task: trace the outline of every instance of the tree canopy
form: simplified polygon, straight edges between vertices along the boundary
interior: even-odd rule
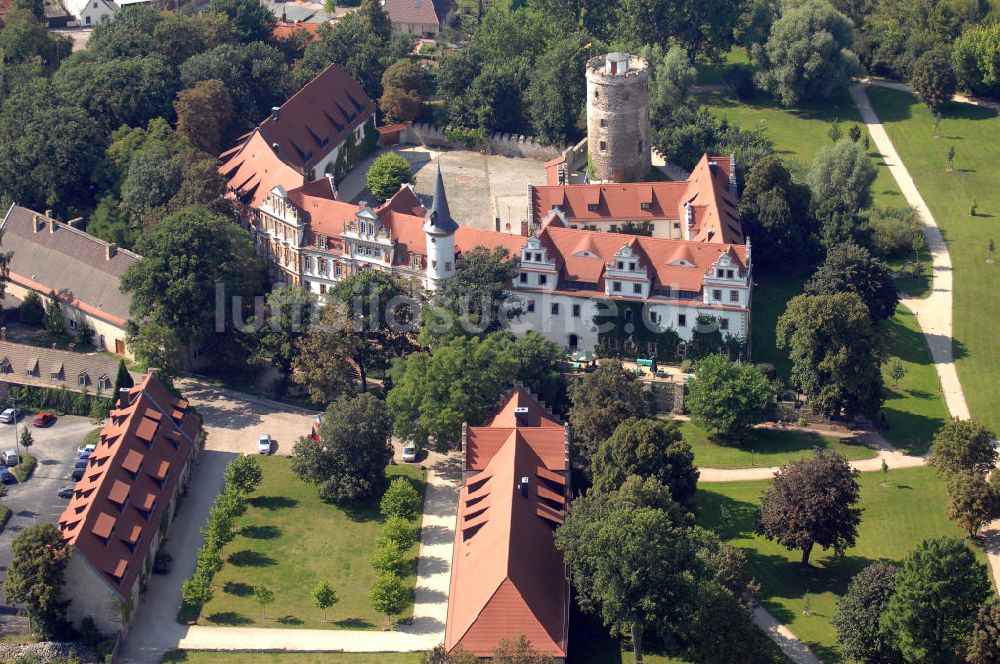
[[[392,448],[390,443],[391,425],[384,402],[370,394],[365,393],[350,397],[340,397],[328,405],[319,429],[319,442],[303,436],[295,445],[292,463],[293,470],[306,481],[317,484],[322,499],[337,502],[353,502],[380,496],[389,483],[384,470],[392,459]]]
[[[809,407],[830,417],[851,416],[860,413],[873,416],[881,405],[883,380],[881,370],[885,355],[882,343],[873,325],[866,305],[857,294],[840,292],[829,295],[800,295],[790,300],[785,311],[778,320],[776,339],[778,348],[787,348],[792,362],[792,382],[809,397]]]
[[[882,627],[881,618],[895,589],[895,578],[898,568],[890,563],[880,561],[868,565],[852,578],[846,592],[837,602],[837,609],[831,620],[837,631],[838,640],[846,657],[863,664],[902,664],[902,656]]]
[[[815,222],[810,213],[810,192],[807,186],[794,182],[787,168],[777,156],[767,155],[754,163],[747,176],[740,198],[740,215],[745,234],[752,238],[754,253],[759,252],[768,259],[754,266],[773,267],[807,256],[814,241]]]
[[[626,370],[620,362],[612,360],[603,360],[594,372],[586,374],[582,381],[576,382],[569,388],[572,407],[570,411],[570,421],[574,434],[574,456],[587,464],[596,452],[601,442],[608,438],[622,422],[631,417],[641,418],[649,415],[649,406],[641,385],[634,374]]]
[[[44,640],[58,640],[65,629],[65,610],[67,602],[62,597],[64,574],[71,550],[66,547],[61,535],[53,524],[47,523],[24,529],[15,536],[12,543],[13,559],[9,566],[3,588],[5,601],[20,603],[28,617],[32,632]]]
[[[772,391],[767,378],[754,365],[746,363],[734,363],[724,356],[715,354],[699,360],[695,380],[689,384],[689,394],[684,403],[697,423],[713,433],[726,437],[740,436],[746,433],[753,425],[764,421]]]
[[[928,464],[941,472],[949,475],[961,472],[970,472],[984,475],[993,469],[998,459],[998,453],[992,443],[992,433],[974,420],[964,420],[957,418],[950,418],[936,434],[928,458]]]
[[[388,199],[399,190],[404,183],[412,183],[414,179],[409,162],[399,154],[392,152],[385,152],[376,157],[369,168],[366,177],[366,184],[371,193],[381,201]]]
[[[899,299],[890,271],[882,261],[872,256],[868,250],[851,242],[835,246],[828,250],[825,261],[816,271],[805,286],[805,292],[810,295],[830,295],[843,292],[854,293],[861,297],[867,306],[872,320],[876,322],[890,318],[894,315]]]
[[[857,480],[858,471],[852,470],[847,461],[838,454],[817,449],[813,457],[796,460],[782,466],[774,476],[772,483],[762,496],[756,519],[759,533],[789,549],[802,549],[802,566],[808,566],[812,548],[818,544],[824,549],[833,548],[838,554],[855,544],[862,511],[856,506],[860,498],[860,486]]]

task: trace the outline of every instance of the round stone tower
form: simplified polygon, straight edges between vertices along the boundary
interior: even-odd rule
[[[589,59],[586,66],[587,95],[588,149],[593,171],[590,177],[602,181],[638,181],[645,177],[651,166],[651,149],[649,116],[648,65],[644,60],[626,53],[615,52]]]

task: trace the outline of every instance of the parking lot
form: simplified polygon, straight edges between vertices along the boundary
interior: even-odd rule
[[[71,416],[61,417],[53,424],[45,428],[31,427],[31,415],[26,415],[16,425],[17,436],[26,426],[31,428],[34,442],[30,452],[39,461],[32,476],[25,484],[7,484],[8,494],[4,501],[13,513],[0,537],[0,585],[5,580],[7,567],[12,560],[11,542],[18,532],[34,525],[56,521],[69,501],[55,495],[61,487],[74,484],[70,477],[80,441],[94,426],[87,417]],[[12,607],[0,604],[0,635],[22,632],[27,628],[27,621],[16,616]],[[11,424],[0,424],[0,450],[15,449],[15,426]]]

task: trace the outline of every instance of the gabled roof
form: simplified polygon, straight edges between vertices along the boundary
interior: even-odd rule
[[[59,519],[58,527],[66,543],[74,546],[100,577],[124,599],[128,598],[179,480],[181,470],[192,452],[200,429],[200,423],[185,399],[176,397],[151,373],[140,383],[130,389],[128,397],[112,410],[90,457],[83,477],[75,486],[73,496]]]
[[[685,205],[690,205],[694,216],[691,237],[692,241],[739,244],[743,242],[742,226],[738,214],[737,202],[730,193],[729,186],[731,163],[728,157],[711,157],[706,154],[701,157],[686,181],[663,182],[548,185],[544,186],[528,185],[533,223],[537,225],[560,223],[552,219],[551,211],[557,206],[570,223],[591,223],[596,221],[631,222],[662,219],[677,220],[687,224]]]
[[[300,32],[308,33],[308,41],[315,41],[319,38],[318,33],[322,24],[303,21],[292,21],[279,19],[272,31],[272,38],[279,41],[292,39]]]
[[[382,0],[382,6],[393,24],[408,24],[441,25],[449,13],[451,4],[450,0]]]
[[[11,281],[24,287],[55,296],[61,300],[118,327],[123,327],[130,314],[131,296],[120,292],[120,278],[127,268],[141,259],[139,255],[106,242],[83,231],[21,206],[12,205],[0,226],[3,231],[3,250],[14,252],[9,267]]]
[[[374,114],[375,106],[360,85],[336,64],[331,64],[265,119],[251,132],[241,137],[237,145],[220,155],[222,163],[219,170],[227,180],[228,188],[244,203],[256,207],[274,186],[281,185],[290,190],[303,185],[310,170]]]
[[[63,388],[76,392],[85,386],[90,394],[109,396],[118,370],[119,358],[102,353],[85,353],[34,346],[0,340],[0,380],[7,383],[49,388]],[[111,385],[101,385],[101,377],[110,377]],[[62,367],[61,378],[52,377],[57,367]],[[49,369],[42,372],[39,367]]]
[[[537,650],[555,657],[565,657],[568,645],[569,584],[562,558],[553,543],[553,531],[563,520],[570,492],[566,477],[548,468],[544,457],[547,452],[534,438],[547,431],[560,435],[564,432],[523,388],[516,388],[497,415],[502,423],[513,411],[513,403],[525,403],[537,418],[537,426],[519,426],[485,462],[481,472],[469,478],[460,493],[445,639],[445,648],[451,651],[459,647],[481,657],[490,656],[500,640],[524,635]]]

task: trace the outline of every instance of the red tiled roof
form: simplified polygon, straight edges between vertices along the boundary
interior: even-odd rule
[[[65,541],[74,547],[124,600],[128,597],[178,482],[180,469],[191,453],[201,425],[193,412],[188,411],[186,400],[175,398],[154,375],[150,374],[139,384],[130,389],[127,402],[112,410],[91,456],[84,476],[76,485],[74,495],[58,521],[58,526]],[[158,420],[160,424],[148,440],[143,437]]]
[[[562,559],[553,542],[554,528],[561,523],[570,492],[565,477],[549,469],[531,432],[560,434],[564,431],[540,407],[536,426],[518,426],[488,459],[485,455],[483,471],[469,478],[460,493],[445,639],[445,646],[450,652],[460,647],[480,657],[489,656],[500,640],[524,635],[537,650],[555,657],[565,657],[568,645],[569,585]],[[497,415],[502,420],[513,413],[513,402],[533,400],[522,388],[517,388]]]
[[[309,41],[317,41],[319,30],[322,24],[318,23],[285,21],[278,20],[272,31],[272,38],[276,41],[293,39],[298,32],[305,32],[309,34]]]
[[[622,183],[528,186],[533,224],[542,225],[557,205],[571,223],[587,223],[599,221],[631,222],[662,219],[681,220],[685,219],[685,204],[690,204],[695,218],[691,237],[693,241],[737,244],[744,242],[735,199],[729,193],[730,158],[702,156],[686,181],[639,183]]]
[[[274,187],[280,185],[289,190],[302,185],[310,169],[314,166],[374,113],[376,107],[360,85],[336,64],[331,64],[284,103],[277,113],[272,113],[253,131],[242,137],[236,146],[219,156],[223,162],[219,170],[227,180],[229,189],[244,203],[256,207]]]

